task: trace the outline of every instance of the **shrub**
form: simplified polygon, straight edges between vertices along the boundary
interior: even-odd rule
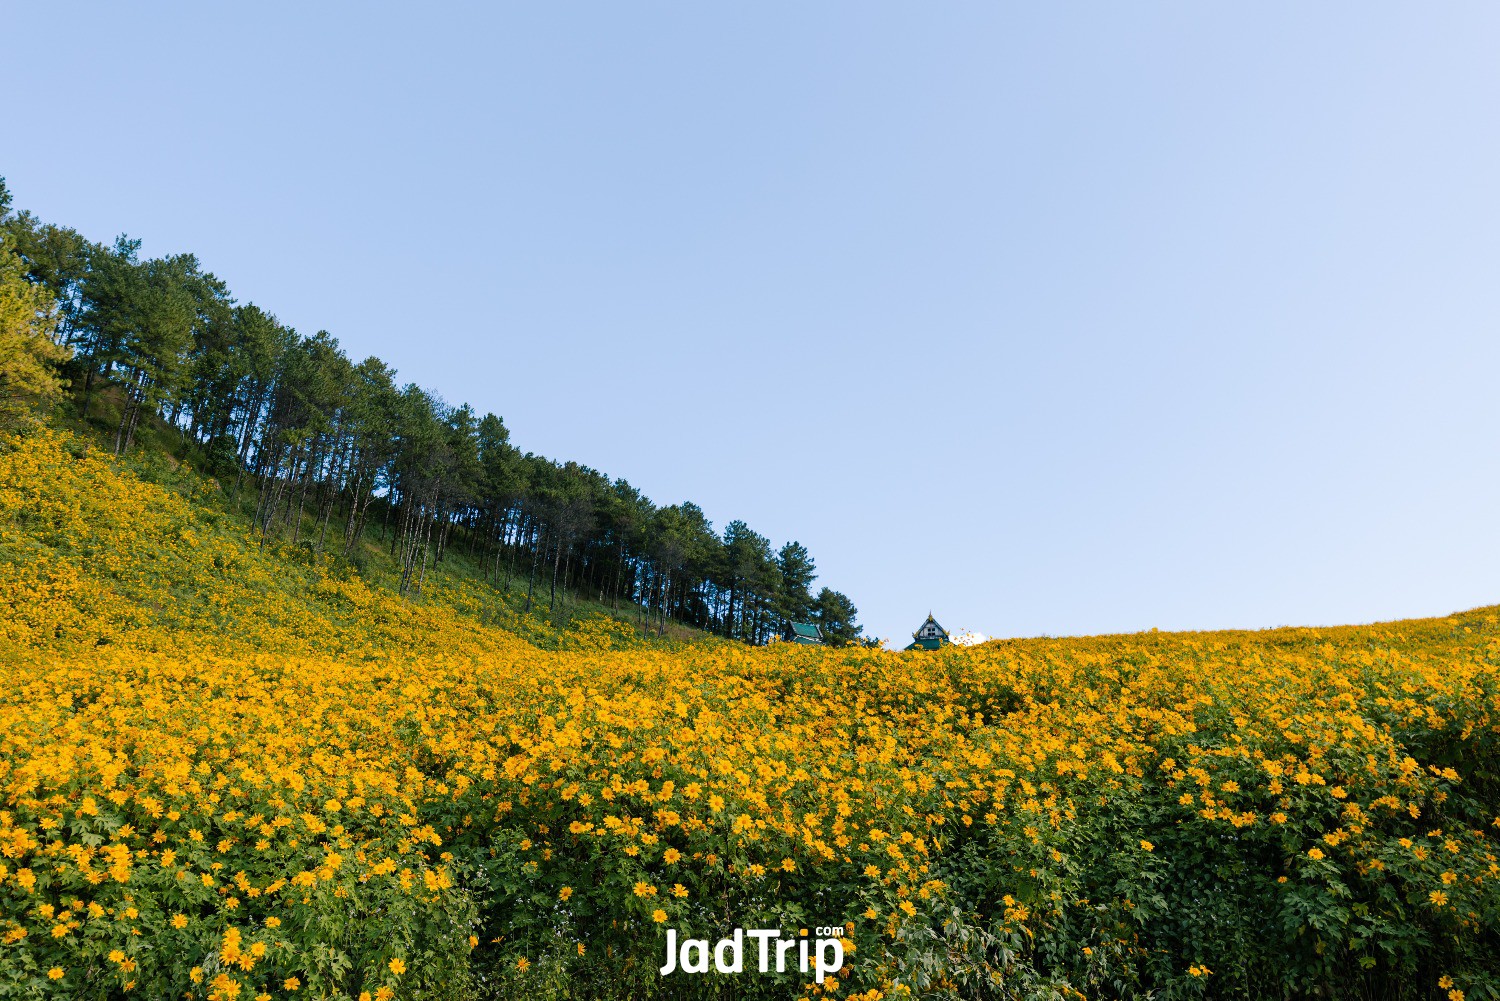
[[[929,653],[639,643],[627,628],[596,619],[547,651],[491,625],[480,593],[438,582],[420,607],[319,564],[262,552],[204,500],[144,483],[44,432],[0,455],[0,677],[0,854],[0,994],[96,997],[790,997],[1394,997],[1500,997],[1500,868],[1496,856],[1500,617],[1490,608],[1448,618],[1360,627],[1015,641]],[[659,979],[665,926],[713,939],[735,926],[796,928],[845,923],[849,960],[837,981],[818,990],[796,975]]]

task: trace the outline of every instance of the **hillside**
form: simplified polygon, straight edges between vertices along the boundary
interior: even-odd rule
[[[274,540],[266,546],[248,521],[254,498],[232,497],[211,477],[199,475],[162,451],[146,451],[126,462],[115,460],[86,434],[45,429],[4,455],[4,528],[0,530],[0,591],[10,609],[0,635],[21,654],[47,647],[60,650],[119,644],[158,648],[207,634],[224,653],[267,650],[361,656],[425,647],[422,636],[457,629],[479,650],[518,638],[549,648],[641,642],[630,622],[606,614],[603,606],[571,599],[555,626],[544,613],[525,614],[522,595],[479,580],[473,563],[459,554],[429,568],[417,600],[399,600],[393,592],[399,570],[377,536],[366,540],[352,559]],[[703,636],[673,623],[673,636]]]
[[[158,458],[125,465],[69,433],[38,429],[0,449],[0,847],[0,996],[288,998],[1013,997],[1500,997],[1500,614],[1491,607],[1445,618],[1356,627],[1010,641],[926,653],[647,642],[621,621],[593,615],[560,630],[525,616],[472,577],[439,568],[414,599],[305,548],[261,546],[212,481]],[[797,973],[659,977],[667,928],[715,939],[735,927],[796,929],[844,925],[845,967],[822,986]]]
[[[376,528],[389,555],[371,568],[403,595],[420,590],[432,565],[458,553],[505,589],[518,577],[527,589],[523,610],[535,611],[537,591],[545,591],[549,620],[565,605],[591,597],[614,612],[626,605],[659,635],[710,633],[757,644],[769,641],[786,621],[817,621],[825,637],[843,645],[863,636],[852,599],[823,585],[811,551],[793,538],[777,546],[737,517],[717,529],[703,508],[689,500],[659,506],[622,476],[521,450],[501,416],[447,401],[439,391],[398,380],[398,372],[378,357],[352,358],[326,329],[306,337],[255,304],[238,301],[227,284],[187,252],[143,260],[140,240],[121,235],[109,246],[25,211],[12,212],[10,190],[0,177],[0,430],[23,423],[40,410],[131,460],[167,453],[228,482],[230,507],[267,540],[338,555],[364,569]]]

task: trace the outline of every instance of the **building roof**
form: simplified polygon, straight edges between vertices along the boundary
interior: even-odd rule
[[[903,649],[907,650],[935,650],[950,641],[948,633],[935,619],[930,612],[926,619],[913,634],[913,642]],[[923,632],[927,632],[930,624],[935,635],[924,636]]]
[[[915,637],[930,623],[945,641],[949,638],[947,631],[937,622],[930,612],[922,624],[913,635]]]
[[[793,642],[804,643],[821,643],[823,639],[820,629],[816,624],[808,623],[788,622],[788,631],[792,634],[790,638]]]

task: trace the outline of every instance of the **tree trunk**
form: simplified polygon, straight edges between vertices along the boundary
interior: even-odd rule
[[[527,594],[524,612],[528,613],[532,610],[534,584],[538,567],[538,562],[541,555],[541,546],[534,543],[532,551],[532,558],[527,588]]]

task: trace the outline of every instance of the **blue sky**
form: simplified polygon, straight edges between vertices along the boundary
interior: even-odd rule
[[[103,240],[128,231],[152,254],[191,250],[235,291],[306,333],[328,328],[354,358],[379,354],[405,378],[503,416],[520,446],[625,476],[659,503],[693,499],[719,527],[738,516],[777,542],[796,537],[812,549],[826,583],[852,595],[872,633],[901,638],[931,609],[946,626],[1005,636],[1354,622],[1434,614],[1500,601],[1500,131],[1500,7],[1490,4],[941,4],[123,5],[13,4],[6,10],[9,90],[0,161],[19,206]]]

